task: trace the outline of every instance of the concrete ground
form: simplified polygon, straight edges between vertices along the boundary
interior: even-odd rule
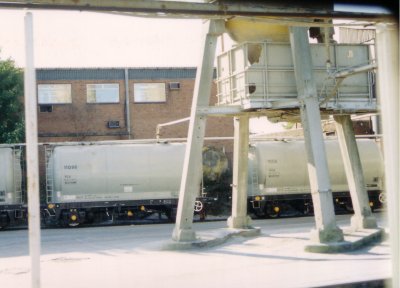
[[[50,229],[42,230],[42,252],[41,263],[43,288],[132,287],[202,287],[318,287],[337,284],[390,278],[390,250],[387,240],[355,251],[333,254],[305,253],[304,248],[308,243],[309,232],[315,223],[312,217],[254,220],[253,225],[261,228],[261,235],[257,237],[236,237],[217,247],[179,251],[163,250],[166,242],[170,241],[173,228],[173,224],[139,225],[68,229]],[[30,279],[27,230],[0,231],[0,288],[29,287]],[[207,231],[226,227],[225,221],[194,224],[196,231]],[[349,215],[337,216],[338,225],[343,228],[349,225]],[[387,227],[384,213],[375,214],[381,227]]]

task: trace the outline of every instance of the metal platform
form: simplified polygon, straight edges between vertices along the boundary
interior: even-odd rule
[[[297,89],[290,43],[249,42],[245,42],[218,56],[217,61],[218,106],[240,106],[242,110],[247,111],[257,109],[265,109],[282,110],[283,115],[287,109],[292,110],[291,114],[298,114],[295,109],[300,106]],[[357,67],[369,65],[371,61],[370,52],[370,45],[334,44],[327,46],[323,44],[310,44],[313,67],[313,73],[317,87],[318,97],[322,114],[373,112],[377,111],[377,103],[374,91],[375,76],[373,72],[367,70],[343,77],[342,71],[354,71]]]

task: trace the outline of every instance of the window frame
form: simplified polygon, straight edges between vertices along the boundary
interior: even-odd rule
[[[72,84],[68,83],[56,83],[46,84],[42,83],[37,85],[37,105],[61,105],[72,104]],[[54,101],[57,97],[61,97],[61,100]],[[61,87],[65,87],[66,89],[62,91]],[[46,99],[47,97],[47,101],[42,101]],[[41,93],[47,93],[44,95]],[[58,87],[60,89],[55,89]]]
[[[137,104],[158,104],[165,103],[167,102],[167,98],[166,83],[164,82],[136,82],[138,83],[133,83],[133,102]],[[149,95],[149,94],[153,92],[162,92],[162,95],[159,96],[160,100],[157,100],[155,96]],[[142,95],[139,93],[143,93]],[[138,96],[140,97],[138,100]],[[156,87],[159,86],[161,87]]]
[[[53,111],[53,104],[38,104],[39,108],[39,112],[42,113],[52,113]]]
[[[181,83],[179,82],[169,82],[168,85],[170,90],[180,90],[181,88]]]
[[[120,104],[120,83],[87,83],[86,86],[86,103],[89,104]],[[116,86],[116,95],[112,95],[112,97],[118,97],[114,99],[110,99],[106,101],[96,101],[98,100],[97,96],[96,88],[91,89],[90,85],[91,86],[101,86],[107,85],[105,86]],[[90,95],[89,94],[90,91],[94,91],[95,95],[94,96]],[[94,97],[94,101],[89,101],[89,97]],[[100,87],[102,88],[97,88],[98,89],[100,90],[105,88],[107,87]],[[105,97],[105,95],[99,95],[99,97]],[[106,93],[104,92],[108,90],[107,89],[102,91],[102,93]],[[111,88],[110,91],[112,91]]]

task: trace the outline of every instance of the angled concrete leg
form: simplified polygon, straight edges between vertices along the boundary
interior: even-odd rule
[[[250,218],[247,214],[247,192],[248,170],[248,157],[249,135],[249,117],[247,116],[234,117],[234,139],[233,174],[232,197],[232,215],[228,219],[228,227],[242,229],[250,228]]]
[[[179,199],[176,222],[172,237],[173,240],[182,242],[196,240],[196,235],[192,228],[193,224],[193,217],[195,200],[200,190],[202,171],[202,149],[204,140],[206,121],[206,117],[197,112],[197,107],[205,107],[209,105],[214,67],[214,62],[217,39],[219,35],[223,33],[224,29],[224,22],[219,20],[212,20],[205,23],[205,35],[202,48],[203,54],[197,70],[190,120],[187,145],[183,169],[183,173],[181,182]]]
[[[322,243],[343,241],[343,234],[336,224],[328,167],[321,125],[321,120],[315,80],[313,75],[311,54],[308,39],[307,28],[299,27],[290,27],[290,37],[293,59],[295,70],[296,82],[300,104],[301,121],[303,126],[308,162],[308,170],[309,176],[316,223],[316,229],[311,232],[311,240]]]
[[[351,225],[354,230],[369,228],[376,228],[377,226],[376,219],[372,214],[367,193],[360,159],[350,115],[335,115],[334,117],[336,129],[338,135],[340,147],[350,192],[354,211],[354,215],[351,220]]]

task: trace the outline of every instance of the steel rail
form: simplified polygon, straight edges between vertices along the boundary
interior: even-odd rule
[[[363,12],[337,11],[327,5],[316,5],[317,1],[312,1],[306,6],[303,0],[300,4],[293,3],[289,5],[275,1],[252,2],[240,1],[227,2],[225,1],[219,1],[203,3],[199,3],[176,1],[116,0],[12,0],[0,0],[0,8],[13,8],[44,9],[67,10],[90,11],[98,11],[129,12],[138,14],[133,16],[151,16],[159,18],[168,17],[173,15],[177,18],[226,18],[236,16],[249,16],[256,17],[269,16],[304,17],[308,18],[363,19],[367,19],[377,21],[383,18],[392,18],[390,11],[386,12],[379,12],[377,11],[369,13]],[[350,0],[350,2],[363,6],[360,2]],[[375,6],[380,7],[378,1]]]

